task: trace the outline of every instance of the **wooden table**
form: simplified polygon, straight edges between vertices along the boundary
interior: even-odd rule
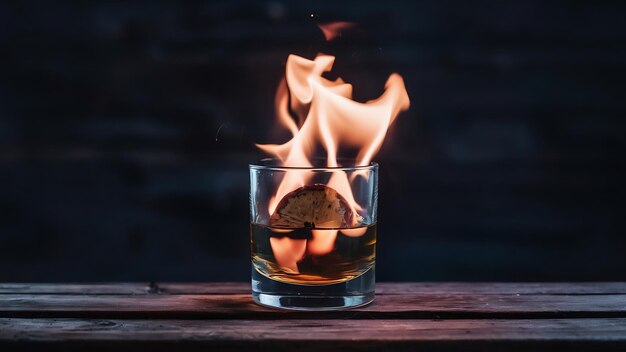
[[[156,350],[247,351],[320,351],[339,350],[354,351],[377,350],[394,351],[415,350],[420,351],[497,350],[501,351],[538,350],[626,350],[626,283],[537,283],[517,284],[495,283],[383,283],[377,285],[377,297],[375,303],[359,309],[329,312],[305,312],[273,310],[256,305],[251,301],[249,283],[171,283],[155,284],[125,283],[121,284],[0,284],[0,351],[31,350],[38,348],[49,350]]]

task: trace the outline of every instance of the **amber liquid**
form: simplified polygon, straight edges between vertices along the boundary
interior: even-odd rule
[[[358,277],[372,268],[375,262],[376,224],[352,229],[341,229],[337,229],[336,237],[330,237],[321,241],[314,237],[313,230],[309,228],[287,229],[272,228],[264,225],[251,224],[251,249],[253,266],[261,274],[276,281],[308,285],[323,285],[343,282]],[[291,250],[291,253],[278,253],[278,251]],[[276,245],[279,240],[285,247]],[[320,250],[319,242],[324,242]],[[334,231],[326,229],[327,234]],[[294,241],[285,241],[285,237]],[[285,257],[293,259],[285,261]]]

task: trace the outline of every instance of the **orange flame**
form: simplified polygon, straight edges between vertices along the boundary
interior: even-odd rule
[[[382,144],[388,129],[400,112],[408,109],[410,103],[402,77],[395,73],[390,75],[385,85],[385,90],[379,98],[363,103],[352,100],[352,85],[345,82],[340,78],[333,81],[321,76],[332,69],[335,57],[319,53],[313,61],[294,55],[288,55],[285,77],[280,83],[276,93],[275,100],[278,122],[292,133],[292,139],[283,144],[257,144],[259,148],[280,160],[284,166],[299,167],[309,167],[313,165],[311,160],[316,146],[320,145],[326,150],[326,163],[328,167],[339,167],[337,157],[339,149],[344,146],[358,149],[355,165],[368,165]],[[306,247],[310,253],[318,255],[328,253],[332,250],[338,230],[312,230],[313,237],[307,245],[305,240],[295,240],[286,238],[270,240],[273,251],[279,265],[297,272],[297,261],[303,257]],[[307,184],[310,180],[310,173],[302,170],[287,170],[275,194],[270,200],[268,209],[269,214],[273,214],[279,202],[286,194]],[[362,209],[353,196],[350,179],[344,171],[336,171],[327,184],[345,198],[354,214],[358,214]],[[348,28],[354,24],[338,23],[320,26],[326,37],[332,39],[341,29]],[[357,237],[364,233],[365,229],[341,230],[346,236]],[[292,252],[287,255],[284,251]]]
[[[352,28],[356,26],[356,24],[351,22],[333,22],[329,23],[323,24],[318,25],[324,35],[326,40],[329,41],[341,35],[342,30]]]
[[[344,235],[350,237],[359,237],[363,235],[364,235],[367,230],[367,228],[365,227],[358,227],[360,228],[346,229],[342,229],[341,232]]]
[[[298,272],[297,262],[304,256],[306,248],[306,239],[292,239],[288,237],[276,238],[278,237],[270,237],[269,241],[276,261],[282,268],[289,270],[297,274]]]
[[[327,230],[319,229],[311,230],[313,238],[308,242],[307,249],[308,253],[315,255],[323,255],[331,252],[334,246],[334,243],[338,233],[338,230],[333,229]]]
[[[312,155],[317,144],[321,144],[327,152],[327,166],[334,167],[339,166],[337,160],[338,149],[340,144],[359,148],[356,165],[368,165],[381,146],[389,126],[393,123],[399,112],[406,110],[410,104],[402,77],[397,74],[391,74],[385,85],[385,91],[379,98],[363,103],[352,100],[352,86],[339,78],[335,82],[322,77],[322,73],[331,71],[335,57],[328,55],[320,54],[313,61],[291,54],[287,59],[286,76],[280,84],[275,98],[278,121],[294,135],[291,140],[281,145],[263,144],[256,145],[262,150],[277,157],[286,166],[310,167]],[[288,193],[306,184],[308,179],[307,171],[289,170],[269,203],[269,213],[273,214],[279,201]],[[341,172],[335,172],[327,185],[333,188],[347,200],[353,210],[357,211],[361,209],[354,199],[347,174]],[[289,113],[290,108],[297,116],[300,123],[296,123]]]

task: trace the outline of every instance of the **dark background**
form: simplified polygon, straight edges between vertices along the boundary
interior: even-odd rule
[[[386,2],[238,1],[130,1],[124,2],[2,1],[0,9],[0,281],[210,280],[246,280],[249,276],[247,163],[263,157],[253,143],[282,142],[286,136],[275,129],[272,100],[289,52],[313,57],[319,50],[337,55],[336,72],[354,84],[356,98],[368,99],[380,93],[386,76],[393,71],[403,74],[413,106],[399,117],[376,160],[381,163],[378,262],[378,280],[498,280],[502,281],[555,280],[626,280],[625,161],[626,31],[623,26],[625,6],[618,1],[432,1]],[[314,24],[334,20],[357,21],[361,27],[328,45]]]

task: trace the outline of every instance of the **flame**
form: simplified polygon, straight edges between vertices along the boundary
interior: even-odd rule
[[[364,235],[367,230],[367,227],[360,227],[358,228],[346,229],[342,229],[341,232],[344,235],[350,237],[359,237],[363,235]]]
[[[307,240],[305,239],[292,239],[288,237],[276,238],[278,237],[270,237],[269,241],[276,261],[279,266],[294,273],[298,273],[297,262],[304,256],[306,248]]]
[[[256,144],[260,149],[276,157],[286,167],[311,167],[315,148],[321,145],[326,153],[326,163],[328,167],[339,167],[337,156],[341,147],[358,148],[355,165],[363,166],[368,165],[381,146],[388,129],[400,112],[408,109],[410,103],[402,77],[394,72],[388,77],[383,93],[376,99],[363,103],[352,100],[352,85],[339,78],[332,80],[322,77],[323,73],[331,71],[336,57],[319,53],[313,60],[290,54],[287,59],[285,76],[281,81],[276,92],[275,101],[278,122],[291,133],[292,138],[284,144]],[[309,253],[319,255],[332,251],[338,230],[312,230],[313,238],[308,240],[280,239],[272,238],[270,242],[278,264],[297,272],[297,262],[305,255],[305,246]],[[280,200],[287,194],[309,183],[311,172],[294,169],[286,172],[268,206],[268,213],[273,215]],[[359,173],[352,173],[352,181],[345,172],[339,170],[332,175],[327,184],[345,198],[354,214],[358,214],[364,209],[356,202],[350,184]],[[319,26],[328,40],[334,38],[340,31],[355,25],[345,22]],[[341,230],[346,236],[357,237],[365,233],[365,229]]]
[[[352,100],[352,86],[339,78],[335,82],[322,77],[322,73],[331,71],[335,58],[333,56],[320,54],[313,61],[294,55],[289,55],[286,67],[286,75],[279,85],[275,98],[278,121],[292,133],[292,139],[282,145],[270,144],[257,144],[260,149],[278,158],[284,166],[312,167],[311,159],[316,145],[321,144],[326,151],[328,167],[338,167],[337,157],[339,144],[359,148],[355,165],[368,165],[382,144],[389,126],[393,123],[399,112],[408,109],[410,102],[401,76],[394,73],[387,80],[384,93],[377,99],[363,103]],[[273,214],[279,201],[288,193],[306,184],[309,178],[307,171],[297,170],[289,170],[269,203],[269,213]],[[335,171],[330,180],[328,186],[333,188],[346,199],[354,211],[362,210],[354,199],[347,174]],[[298,123],[291,117],[290,110],[298,117]]]
[[[307,249],[308,253],[315,255],[322,255],[330,253],[334,247],[334,243],[336,238],[339,231],[333,229],[331,230],[315,229],[311,230],[313,238],[308,242]]]
[[[341,35],[342,30],[352,28],[356,26],[356,24],[351,22],[330,22],[332,23],[322,24],[318,25],[324,35],[326,40],[329,41]]]

